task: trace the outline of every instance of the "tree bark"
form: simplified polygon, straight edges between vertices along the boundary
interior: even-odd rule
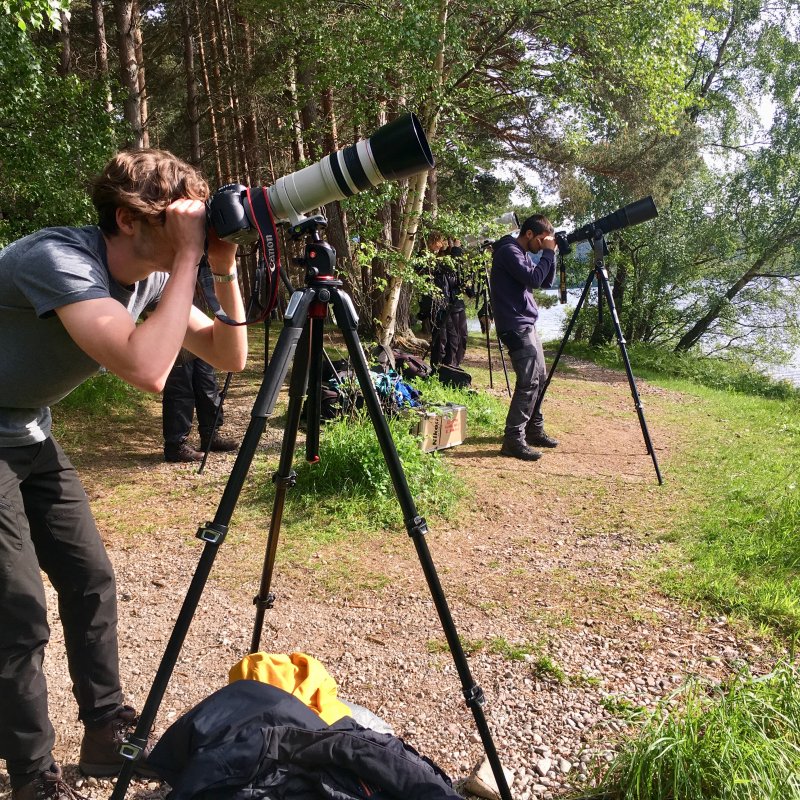
[[[65,77],[70,74],[71,68],[71,46],[69,22],[69,15],[64,11],[60,11],[60,17],[61,25],[59,33],[60,47],[60,56],[59,73],[61,77]]]
[[[184,43],[184,66],[187,104],[186,106],[188,126],[190,137],[190,162],[196,166],[200,165],[202,156],[200,140],[200,124],[197,81],[195,73],[195,49],[191,11],[188,3],[184,3],[182,10],[182,28]]]
[[[197,46],[201,69],[202,81],[208,104],[209,121],[214,160],[215,160],[215,176],[218,184],[223,183],[223,173],[221,160],[219,134],[211,87],[204,42],[200,26],[201,18],[198,0],[194,0],[195,18],[198,24]]]
[[[141,16],[139,0],[133,0],[133,36],[136,58],[138,67],[137,72],[137,77],[139,93],[139,111],[140,115],[143,147],[149,147],[149,119],[147,91],[145,77],[145,71],[141,25]]]
[[[106,88],[106,112],[111,115],[113,109],[113,105],[109,79],[108,48],[105,26],[105,18],[102,0],[92,0],[92,11],[94,23],[95,55],[95,71]]]
[[[300,115],[298,108],[297,79],[296,68],[296,54],[291,52],[288,64],[288,77],[285,95],[289,105],[292,130],[292,152],[294,166],[298,167],[305,158],[305,152]]]
[[[440,111],[440,98],[444,77],[444,58],[448,17],[450,0],[439,0],[439,20],[440,32],[437,52],[433,66],[434,83],[430,100],[423,106],[422,119],[429,143],[435,139]],[[398,244],[398,249],[404,259],[410,259],[414,247],[428,182],[428,173],[424,172],[410,178],[408,196],[403,217]],[[396,275],[390,275],[383,307],[379,319],[379,331],[380,343],[389,348],[394,337],[397,324],[397,310],[402,284],[402,278]]]
[[[209,23],[209,43],[212,66],[211,74],[213,91],[210,96],[211,105],[216,108],[219,136],[218,140],[219,152],[223,172],[220,179],[223,184],[232,183],[231,145],[232,139],[229,125],[225,100],[225,90],[220,67],[222,61],[221,44],[221,32],[217,23],[217,19],[212,13]]]
[[[132,139],[131,144],[135,147],[142,147],[144,142],[143,136],[141,110],[141,104],[138,73],[139,63],[136,55],[134,7],[132,0],[114,0],[114,4],[118,35],[119,55],[121,79],[126,95],[124,106],[124,118],[130,127]]]

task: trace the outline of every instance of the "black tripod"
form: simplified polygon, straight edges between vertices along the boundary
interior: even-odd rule
[[[350,297],[339,289],[343,285],[334,277],[335,250],[320,238],[319,230],[325,219],[315,216],[292,228],[296,236],[305,235],[306,286],[292,294],[284,316],[284,325],[263,378],[240,449],[213,521],[201,526],[196,535],[206,544],[134,732],[119,750],[126,759],[110,800],[123,800],[137,760],[141,756],[217,552],[225,538],[231,518],[253,458],[288,371],[292,367],[286,423],[278,469],[274,477],[276,490],[259,594],[255,599],[256,618],[250,652],[258,651],[265,610],[272,607],[275,599],[270,588],[286,492],[297,480],[292,464],[304,397],[308,388],[308,434],[306,448],[308,460],[318,460],[320,387],[322,356],[323,326],[329,304],[333,306],[336,322],[342,333],[403,514],[406,530],[412,538],[458,673],[467,705],[471,709],[502,799],[511,800],[510,791],[483,710],[485,699],[482,689],[474,682],[425,539],[427,528],[425,519],[419,516],[369,372],[368,365],[357,334],[357,317]]]
[[[599,320],[602,324],[602,303],[604,298],[607,303],[615,333],[620,349],[634,403],[647,450],[652,459],[659,485],[663,485],[663,481],[644,415],[643,408],[638,392],[625,345],[625,341],[611,291],[604,259],[607,249],[602,229],[596,228],[592,240],[594,259],[594,265],[588,276],[578,303],[570,320],[546,379],[544,388],[538,399],[533,414],[538,413],[549,385],[581,308],[586,300],[593,282],[597,279],[598,289],[598,310]]]
[[[490,334],[493,316],[489,278],[485,265],[483,269],[484,274],[480,282],[480,287],[476,301],[480,319],[480,312],[484,310],[485,330],[484,329],[489,369],[489,380],[490,388],[493,388],[493,371]],[[497,335],[498,349],[505,378],[508,396],[512,395],[504,351],[504,346],[501,340]]]

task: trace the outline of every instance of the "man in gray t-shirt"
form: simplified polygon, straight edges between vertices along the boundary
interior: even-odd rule
[[[14,800],[32,800],[41,795],[61,800],[69,795],[51,751],[56,737],[49,719],[42,662],[49,633],[41,571],[46,573],[57,593],[74,693],[85,731],[78,765],[86,774],[101,776],[116,774],[122,763],[115,746],[118,733],[136,722],[134,709],[124,705],[118,666],[116,588],[112,569],[75,470],[51,434],[50,407],[103,366],[143,391],[161,391],[181,346],[226,372],[243,369],[247,352],[246,329],[210,319],[192,305],[198,265],[204,250],[206,182],[191,166],[164,151],[144,149],[118,153],[94,183],[92,194],[100,225],[81,228],[49,228],[30,235],[0,250],[0,616],[0,758],[5,759]],[[235,270],[235,248],[209,232],[208,253],[218,300],[229,318],[245,318]],[[137,326],[142,309],[156,299],[157,310]]]

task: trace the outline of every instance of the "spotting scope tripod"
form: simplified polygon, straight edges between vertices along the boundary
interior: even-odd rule
[[[559,361],[581,309],[589,294],[592,284],[596,279],[598,287],[598,319],[602,324],[603,314],[603,298],[607,304],[624,365],[647,451],[652,460],[659,485],[664,485],[656,455],[647,426],[641,401],[636,385],[628,355],[624,335],[622,331],[609,282],[605,261],[607,246],[603,230],[597,226],[591,238],[594,263],[585,283],[582,293],[573,313],[547,376],[543,390],[540,394],[534,409],[534,416],[538,413]],[[564,285],[562,298],[566,289]]]
[[[320,384],[323,347],[323,327],[329,305],[333,307],[337,325],[341,331],[403,514],[405,527],[414,545],[462,685],[463,696],[473,715],[502,800],[513,800],[484,713],[485,698],[482,689],[474,682],[426,541],[427,521],[419,515],[374,386],[357,332],[358,319],[350,297],[341,290],[342,284],[335,276],[336,252],[318,232],[326,224],[323,217],[311,217],[292,228],[295,239],[305,235],[305,286],[292,294],[284,315],[284,324],[264,376],[251,413],[251,418],[214,519],[198,528],[197,537],[206,543],[133,735],[119,748],[125,760],[110,800],[123,800],[138,760],[142,755],[151,729],[217,553],[226,536],[233,512],[260,440],[288,372],[292,368],[287,415],[278,469],[273,478],[276,488],[259,594],[254,600],[256,617],[250,652],[258,651],[265,611],[273,606],[275,598],[270,589],[286,492],[296,482],[292,464],[304,398],[308,390],[308,433],[305,453],[309,461],[318,461]]]

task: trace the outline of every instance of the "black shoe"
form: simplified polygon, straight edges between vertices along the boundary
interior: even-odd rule
[[[541,458],[541,453],[531,449],[523,442],[511,441],[504,441],[500,451],[502,455],[515,458],[526,461],[535,461]]]
[[[64,781],[61,768],[54,763],[50,769],[40,773],[33,780],[18,788],[12,789],[11,800],[86,800],[84,796],[78,793]]]
[[[136,712],[131,706],[122,706],[115,716],[99,727],[86,727],[81,745],[79,760],[79,768],[85,775],[97,777],[109,777],[118,774],[126,759],[119,752],[119,747],[134,731],[139,721]],[[134,763],[134,772],[141,777],[158,777],[157,773],[148,766],[146,760],[156,743],[154,734],[149,734],[142,754]]]
[[[219,434],[214,434],[210,441],[203,439],[201,441],[201,451],[224,452],[231,452],[239,449],[239,442],[233,439],[221,437]]]
[[[554,448],[559,444],[558,440],[549,436],[542,430],[540,431],[534,431],[527,433],[525,439],[527,444],[536,447]]]
[[[164,448],[164,458],[166,462],[175,463],[183,463],[200,462],[203,458],[203,453],[194,449],[185,441],[178,444],[166,444]]]

